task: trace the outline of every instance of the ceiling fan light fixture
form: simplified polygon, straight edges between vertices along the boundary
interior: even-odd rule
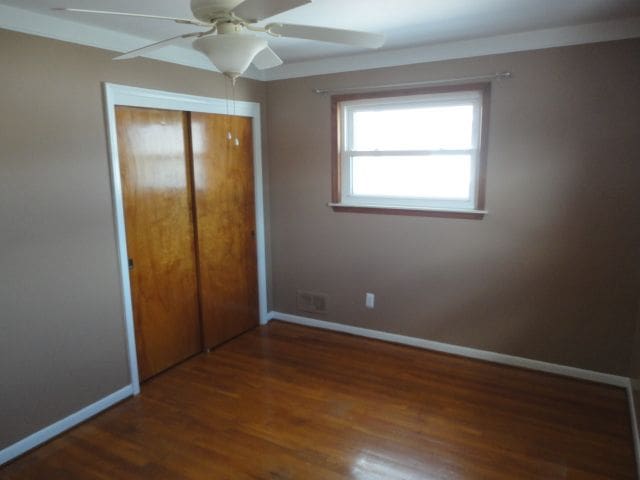
[[[206,55],[216,68],[226,76],[230,78],[234,79],[242,75],[246,70],[259,52],[267,48],[268,44],[266,40],[254,35],[235,33],[208,36],[195,40],[193,43],[194,48]]]
[[[197,37],[193,44],[194,49],[204,54],[220,72],[234,81],[245,72],[252,62],[260,70],[272,68],[282,65],[283,61],[268,45],[267,40],[245,32],[266,33],[275,36],[334,43],[362,48],[380,48],[384,43],[384,35],[366,32],[304,25],[277,23],[259,24],[263,20],[311,3],[314,0],[190,0],[191,10],[194,18],[179,18],[138,13],[71,8],[53,9],[78,14],[102,15],[161,20],[200,27],[206,27],[208,31],[194,31],[158,41],[123,53],[114,59],[121,60],[148,55],[150,52],[187,39]]]

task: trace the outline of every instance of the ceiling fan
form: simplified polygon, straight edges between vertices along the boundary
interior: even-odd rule
[[[328,42],[367,48],[380,48],[384,42],[384,36],[380,34],[339,29],[279,23],[270,23],[263,26],[256,26],[259,21],[312,2],[309,0],[191,0],[191,8],[193,19],[120,12],[69,8],[60,8],[54,9],[75,13],[123,16],[171,21],[206,28],[204,31],[188,33],[166,39],[125,53],[115,58],[119,60],[136,57],[183,39],[194,38],[193,47],[207,56],[217,69],[233,80],[243,74],[252,62],[259,69],[268,69],[284,63],[270,47],[266,39],[250,32],[264,33],[276,37],[289,37]]]

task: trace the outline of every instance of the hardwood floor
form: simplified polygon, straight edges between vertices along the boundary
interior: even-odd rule
[[[268,326],[251,331],[210,353],[197,356],[144,384],[141,396],[126,401],[0,470],[1,479],[175,479],[266,479],[270,480],[303,479],[409,480],[416,479],[635,479],[635,463],[626,396],[622,389],[272,321]]]

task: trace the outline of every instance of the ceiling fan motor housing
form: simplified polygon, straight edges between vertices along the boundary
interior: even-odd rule
[[[191,0],[191,9],[194,17],[203,22],[210,22],[215,19],[222,16],[227,16],[231,10],[240,4],[244,0]]]
[[[227,34],[242,33],[244,30],[244,26],[240,24],[229,22],[223,22],[217,24],[217,32],[222,35]]]

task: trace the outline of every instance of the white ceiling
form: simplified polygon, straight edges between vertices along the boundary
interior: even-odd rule
[[[385,45],[377,54],[380,59],[389,57],[391,50],[424,51],[444,44],[451,45],[473,39],[503,38],[506,43],[517,38],[513,34],[543,30],[567,35],[571,31],[577,39],[564,44],[600,41],[603,30],[612,31],[619,25],[625,32],[610,36],[614,39],[640,35],[640,0],[313,0],[312,3],[270,18],[268,22],[277,21],[384,33],[388,39]],[[32,33],[59,38],[67,31],[66,39],[122,51],[142,46],[146,40],[155,41],[197,29],[193,27],[162,21],[64,13],[50,10],[60,6],[90,9],[110,10],[190,18],[189,0],[37,0],[0,0],[0,10],[4,4],[12,15],[5,15],[0,27],[12,28],[11,19],[23,25],[18,30],[30,30],[24,26],[33,24]],[[312,73],[323,73],[319,59],[326,65],[337,65],[327,70],[346,69],[346,64],[368,51],[361,49],[312,41],[278,38],[270,38],[271,47],[285,60],[285,66],[278,68],[283,72],[297,70],[291,66],[317,64]],[[99,40],[83,41],[82,37],[93,31],[96,39],[108,32],[111,39],[121,35],[117,46],[111,41],[102,46]],[[599,24],[588,27],[601,33],[590,40],[585,24]],[[170,47],[165,50],[165,60],[172,61],[167,55],[183,48]],[[366,53],[367,67],[375,66],[374,56]],[[270,72],[273,78],[288,76],[277,72]],[[153,58],[162,58],[164,52],[158,52]],[[190,47],[188,41],[181,47]]]

